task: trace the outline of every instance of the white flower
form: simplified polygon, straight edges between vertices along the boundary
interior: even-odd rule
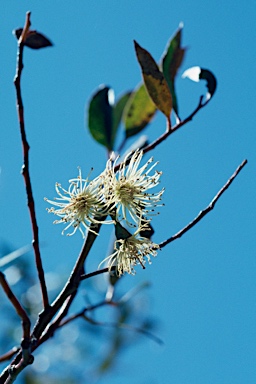
[[[81,170],[79,167],[79,175],[77,178],[69,180],[70,185],[67,191],[58,182],[55,186],[57,193],[60,197],[55,198],[54,201],[49,200],[45,198],[46,201],[58,207],[58,209],[53,208],[47,209],[47,211],[61,217],[61,219],[54,221],[54,224],[65,223],[69,223],[62,232],[62,234],[71,227],[73,227],[72,233],[68,233],[69,236],[74,234],[78,228],[84,238],[85,236],[86,229],[96,234],[98,234],[93,230],[93,226],[102,223],[107,223],[105,224],[113,223],[113,221],[105,221],[105,217],[101,222],[100,218],[108,215],[108,210],[104,202],[104,198],[102,194],[102,179],[99,177],[91,181],[82,178]]]
[[[115,252],[113,253],[101,262],[100,265],[106,261],[108,261],[108,267],[110,272],[112,266],[116,266],[116,272],[118,276],[122,275],[126,272],[130,274],[135,274],[134,267],[136,264],[140,264],[144,270],[146,261],[148,261],[151,265],[150,255],[155,256],[157,255],[157,251],[160,248],[158,244],[152,242],[150,239],[140,236],[139,233],[144,226],[138,228],[134,234],[124,239],[120,239],[116,240],[114,246]]]
[[[162,204],[158,204],[161,199],[164,189],[154,193],[149,193],[148,191],[158,185],[162,172],[155,171],[153,175],[148,175],[151,171],[158,163],[153,164],[149,168],[149,164],[153,162],[153,158],[150,158],[145,165],[139,168],[140,163],[143,155],[142,151],[137,150],[133,154],[127,167],[126,164],[127,159],[132,155],[128,154],[120,166],[119,170],[115,173],[115,169],[117,158],[114,163],[110,160],[108,160],[105,172],[102,174],[104,186],[104,192],[106,203],[109,207],[116,207],[116,211],[117,219],[120,220],[124,219],[129,226],[134,226],[130,221],[130,217],[137,226],[140,219],[147,222],[151,220],[144,218],[146,216],[154,214],[154,208]]]

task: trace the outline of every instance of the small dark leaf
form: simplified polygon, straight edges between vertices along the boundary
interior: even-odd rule
[[[24,45],[27,46],[32,49],[39,49],[51,46],[53,46],[52,42],[45,36],[42,34],[34,30],[28,32]],[[14,33],[17,39],[19,39],[22,33],[23,29],[21,28],[14,30]]]
[[[112,91],[109,87],[104,86],[93,95],[89,103],[88,120],[88,124],[90,132],[95,140],[99,143],[103,145],[110,151],[113,149],[112,144],[112,136],[113,112],[113,108],[109,101],[109,92]]]
[[[116,269],[115,270],[109,273],[109,277],[110,289],[112,290],[115,285],[121,280],[119,279],[123,276],[119,276]]]
[[[151,238],[155,232],[151,224],[149,223],[148,222],[148,227],[143,229],[144,230],[140,231],[140,236],[150,239],[151,239]]]
[[[202,80],[200,79],[206,80],[207,84],[206,85],[210,95],[211,98],[215,92],[217,85],[217,81],[215,77],[212,72],[206,69],[201,68],[201,72],[199,76],[200,80]]]
[[[116,222],[115,227],[115,233],[117,240],[122,239],[126,239],[132,236],[131,233],[118,222]]]
[[[206,98],[207,100],[211,98],[215,92],[217,85],[217,81],[215,77],[212,72],[206,69],[204,69],[198,66],[196,66],[188,69],[183,73],[182,77],[184,78],[188,78],[193,81],[198,82],[201,80],[206,80],[207,84],[206,84],[208,91],[207,95],[206,93]]]

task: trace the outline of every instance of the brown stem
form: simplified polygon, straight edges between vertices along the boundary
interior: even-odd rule
[[[8,283],[5,278],[4,274],[0,271],[0,283],[8,299],[9,299],[16,311],[21,320],[23,333],[22,339],[21,343],[22,357],[21,361],[24,366],[30,364],[31,358],[31,348],[30,331],[31,323],[29,318],[26,312],[12,291]],[[8,357],[12,357],[11,356],[9,351]]]
[[[48,295],[45,280],[44,272],[40,253],[38,228],[35,210],[35,205],[32,190],[29,168],[29,150],[30,148],[26,136],[25,126],[24,119],[24,111],[22,98],[21,91],[21,77],[23,66],[23,57],[24,43],[28,30],[30,26],[30,11],[26,15],[26,20],[24,28],[20,38],[18,42],[17,59],[16,74],[15,73],[14,83],[16,91],[17,103],[17,110],[20,129],[22,145],[23,149],[23,161],[22,172],[25,184],[26,191],[27,195],[27,203],[29,210],[31,223],[32,227],[33,236],[33,240],[32,242],[34,251],[36,266],[40,283],[41,288],[44,307],[45,308],[49,306]]]
[[[217,202],[221,196],[229,187],[234,180],[246,164],[248,160],[244,160],[238,167],[233,174],[215,196],[210,203],[204,210],[200,211],[198,215],[188,224],[182,229],[174,235],[168,239],[159,244],[160,248],[162,248],[166,246],[166,245],[179,238],[193,227],[208,213],[212,210]]]
[[[58,314],[58,315],[51,324],[49,324],[42,336],[38,341],[37,346],[37,347],[42,344],[51,337],[53,336],[56,330],[57,329],[58,329],[60,323],[67,314],[70,307],[76,295],[76,292],[72,292],[74,293],[72,294],[67,298]]]
[[[20,349],[20,347],[13,347],[11,350],[0,356],[0,363],[11,359],[13,356],[17,354],[17,353]]]
[[[60,312],[57,318],[58,320],[54,327],[59,325],[59,322],[66,314],[72,302],[76,295],[80,282],[80,277],[84,272],[84,263],[97,236],[96,234],[89,231],[75,265],[67,283],[52,305],[47,307],[39,314],[38,319],[33,329],[31,337],[35,342],[31,349],[33,352],[44,341],[47,339],[44,335],[42,338],[42,342],[40,338],[43,332],[49,327],[47,331],[48,339],[52,334],[53,327],[51,330],[49,325],[54,316],[55,316],[64,304],[63,313]],[[6,383],[7,378],[9,381],[9,368],[13,366],[17,367],[17,372],[20,372],[24,367],[22,369],[22,356],[20,351],[13,360],[0,376],[0,383]],[[100,224],[93,228],[97,234],[99,231],[101,226]]]
[[[21,318],[22,322],[23,334],[23,339],[30,339],[30,329],[31,323],[27,314],[14,294],[11,289],[5,278],[5,276],[1,271],[0,274],[0,283],[6,295],[12,304],[16,311],[18,315]]]
[[[143,153],[147,153],[153,149],[165,140],[173,133],[179,129],[187,123],[192,120],[195,115],[204,107],[208,104],[209,100],[203,102],[203,96],[201,96],[199,100],[198,106],[195,109],[188,117],[183,120],[178,122],[176,125],[171,128],[169,124],[167,130],[167,131],[152,143],[143,149]]]
[[[107,268],[105,268],[98,270],[95,271],[90,273],[81,275],[80,279],[83,280],[90,278],[94,276],[98,275],[112,271],[115,271],[116,270],[116,266],[112,266],[109,270],[108,266]]]
[[[94,242],[100,229],[101,224],[97,224],[99,225],[93,227],[95,233],[88,231],[86,238],[79,256],[78,257],[76,263],[66,284],[63,289],[58,296],[51,306],[40,314],[37,322],[35,326],[32,334],[35,339],[38,340],[52,319],[60,309],[70,295],[74,298],[76,295],[80,282],[80,277],[84,272],[84,265],[85,261]]]

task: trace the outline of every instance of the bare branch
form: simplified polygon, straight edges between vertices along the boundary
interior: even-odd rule
[[[201,96],[199,100],[198,106],[195,109],[188,117],[183,120],[178,122],[176,125],[171,128],[170,123],[171,122],[167,122],[167,128],[166,132],[153,142],[143,149],[143,153],[146,153],[152,150],[161,143],[165,140],[173,133],[179,129],[187,123],[192,120],[195,115],[204,107],[208,104],[209,100],[203,102],[203,96]]]
[[[10,301],[15,309],[18,315],[21,319],[22,320],[23,334],[23,338],[25,339],[29,339],[30,337],[30,326],[31,324],[28,316],[26,312],[21,305],[19,301],[14,294],[11,289],[5,278],[5,276],[1,271],[0,273],[0,283],[7,297]]]
[[[233,181],[237,176],[246,164],[248,160],[244,160],[238,167],[231,177],[230,177],[226,183],[219,191],[215,196],[208,206],[203,210],[199,212],[199,214],[187,225],[173,236],[159,244],[160,248],[162,248],[166,246],[166,245],[179,238],[193,227],[208,213],[212,210],[217,202],[221,196],[229,187]]]
[[[49,304],[48,295],[45,280],[44,272],[40,253],[38,228],[35,210],[35,205],[32,190],[29,168],[29,150],[30,148],[26,136],[25,126],[24,119],[24,111],[22,98],[21,91],[21,77],[23,66],[23,56],[24,42],[31,23],[30,22],[30,11],[26,15],[26,20],[24,28],[20,38],[18,42],[17,55],[17,61],[16,72],[14,80],[15,90],[16,88],[17,106],[17,110],[20,129],[22,145],[23,149],[23,161],[22,172],[24,179],[26,189],[27,197],[27,202],[29,210],[31,223],[32,227],[33,237],[32,245],[33,244],[36,265],[41,288],[43,300],[44,308],[46,308]]]
[[[105,299],[106,300],[101,301],[98,303],[90,306],[73,315],[72,315],[65,319],[59,324],[59,328],[64,326],[65,325],[78,318],[83,317],[84,317],[86,312],[95,310],[96,309],[106,305],[114,305],[114,303]]]
[[[39,315],[33,330],[31,338],[35,341],[31,348],[32,352],[36,349],[45,341],[50,337],[51,337],[57,326],[59,326],[59,322],[67,312],[71,304],[77,293],[80,282],[80,277],[84,272],[84,263],[97,236],[96,234],[89,231],[86,238],[79,256],[68,280],[65,286],[52,305],[47,306]],[[15,365],[15,371],[14,375],[18,374],[24,367],[22,369],[22,354],[19,352],[0,376],[0,384],[12,379],[9,374],[9,368]],[[56,319],[58,319],[51,328],[50,322],[60,309],[61,311]],[[100,223],[94,230],[97,234],[99,231],[101,226]],[[41,335],[47,328],[47,333],[40,339]],[[64,307],[61,309],[64,304]]]
[[[22,324],[23,335],[21,343],[23,361],[25,364],[30,360],[31,352],[30,331],[31,323],[29,318],[26,312],[12,291],[8,283],[5,278],[5,276],[1,271],[0,274],[0,283],[8,299],[9,299],[21,320]]]
[[[0,363],[11,359],[18,351],[19,353],[20,347],[13,347],[11,350],[0,356]]]
[[[123,329],[142,334],[151,339],[160,345],[164,344],[162,340],[148,331],[140,327],[136,327],[129,324],[124,323],[112,322],[102,322],[96,321],[93,319],[89,317],[84,315],[84,319],[88,321],[90,324],[98,326],[107,327],[118,329]]]
[[[100,229],[101,224],[96,225],[98,226],[94,226],[94,232],[88,231],[87,235],[80,253],[78,257],[75,265],[66,284],[56,299],[51,306],[45,309],[39,316],[37,323],[36,323],[32,333],[34,338],[38,340],[50,322],[57,313],[61,308],[67,299],[72,295],[72,301],[75,297],[80,283],[80,278],[84,271],[84,265],[85,261],[94,242]]]
[[[90,278],[94,276],[109,272],[114,271],[116,270],[116,266],[112,266],[111,268],[105,268],[98,270],[95,271],[87,274],[81,275],[80,279],[83,280]]]

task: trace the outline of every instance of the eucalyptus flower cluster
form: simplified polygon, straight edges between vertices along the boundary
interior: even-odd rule
[[[69,237],[79,230],[84,238],[88,230],[97,235],[96,227],[100,224],[115,224],[116,240],[114,247],[114,253],[107,257],[109,269],[115,266],[118,275],[125,273],[134,274],[134,265],[139,264],[144,268],[146,260],[150,261],[150,255],[156,256],[159,246],[146,237],[142,237],[140,233],[148,229],[156,208],[162,205],[161,201],[164,189],[153,193],[151,189],[159,185],[162,172],[153,170],[157,164],[150,158],[144,165],[139,167],[143,156],[143,151],[138,150],[133,153],[129,153],[120,164],[116,165],[118,158],[114,161],[110,158],[106,164],[105,170],[93,180],[89,180],[89,176],[84,180],[80,167],[77,178],[69,180],[69,186],[66,190],[57,182],[55,188],[58,196],[54,200],[44,199],[55,207],[47,208],[48,212],[60,217],[53,224],[66,223],[62,235],[66,232]],[[133,228],[134,234],[130,233],[126,228]],[[107,216],[112,218],[106,221]]]

